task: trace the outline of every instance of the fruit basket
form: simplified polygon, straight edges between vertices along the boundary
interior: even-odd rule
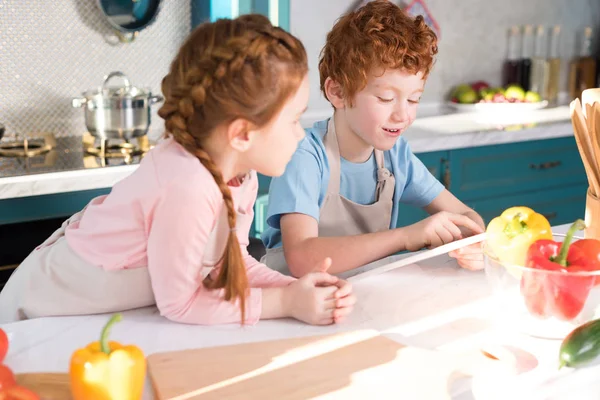
[[[526,112],[542,109],[548,106],[548,102],[544,100],[544,101],[528,103],[527,102],[513,103],[508,102],[504,103],[481,102],[481,103],[466,104],[456,103],[450,101],[446,103],[447,106],[457,111],[462,112],[496,113],[503,113]]]
[[[595,269],[597,261],[590,253],[599,250],[590,248],[597,245],[573,234],[578,228],[576,222],[567,234],[550,233],[552,239],[544,238],[531,245],[523,262],[517,262],[518,257],[501,252],[501,247],[493,244],[494,237],[488,235],[483,245],[485,275],[493,291],[494,317],[503,327],[538,337],[550,339],[562,339],[577,326],[600,317],[600,270]],[[559,264],[563,259],[567,260],[565,267]],[[548,257],[549,251],[558,255]],[[561,252],[566,245],[567,250]]]
[[[480,81],[469,84],[462,84],[457,86],[451,91],[450,100],[445,104],[457,111],[462,112],[503,113],[513,113],[526,112],[545,108],[549,103],[542,99],[538,93],[531,91],[527,91],[518,85],[514,84],[504,87],[491,87],[485,82]]]

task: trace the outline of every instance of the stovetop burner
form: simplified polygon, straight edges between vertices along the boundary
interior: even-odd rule
[[[120,158],[127,159],[136,156],[142,156],[153,147],[150,144],[147,136],[142,136],[135,139],[137,142],[137,146],[131,142],[123,140],[97,139],[87,132],[83,137],[84,151],[89,154],[102,158]]]
[[[57,172],[85,170],[139,164],[145,153],[153,147],[146,136],[138,138],[131,143],[117,140],[102,141],[87,133],[83,135],[61,136],[56,137],[52,134],[28,135],[26,142],[21,138],[3,138],[0,142],[0,178]]]
[[[56,141],[54,137],[51,133],[38,133],[34,134],[30,134],[21,138],[18,136],[11,138],[7,141],[0,142],[0,156],[11,157],[34,157],[46,153],[51,150],[56,146]]]

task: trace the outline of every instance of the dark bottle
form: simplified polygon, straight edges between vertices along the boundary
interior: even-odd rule
[[[533,34],[533,25],[525,25],[522,38],[521,55],[519,62],[518,76],[519,74],[518,83],[526,92],[530,89],[531,83],[531,71],[533,52],[534,41]]]
[[[508,39],[508,43],[507,56],[503,64],[502,77],[502,86],[505,87],[510,84],[520,84],[519,79],[519,63],[520,65],[519,44],[520,32],[518,26],[514,26],[509,30]]]

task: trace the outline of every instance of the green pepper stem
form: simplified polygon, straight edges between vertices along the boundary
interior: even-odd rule
[[[506,224],[502,232],[510,239],[512,239],[518,235],[523,233],[527,228],[527,224],[521,220],[523,214],[519,213],[516,213],[511,220],[511,221]]]
[[[100,343],[101,351],[107,354],[110,354],[110,349],[108,341],[108,336],[111,328],[113,324],[122,320],[122,315],[119,313],[113,315],[105,325],[102,330],[100,338]]]
[[[568,266],[567,265],[567,261],[568,251],[570,247],[573,237],[576,231],[583,230],[586,226],[584,220],[578,219],[572,224],[567,233],[565,239],[562,244],[560,251],[558,255],[554,260],[554,262],[564,267]]]

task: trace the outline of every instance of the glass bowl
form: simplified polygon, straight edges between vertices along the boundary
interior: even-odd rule
[[[522,332],[537,337],[562,340],[565,336],[578,326],[593,319],[600,318],[600,271],[581,271],[575,272],[555,271],[532,268],[521,265],[508,264],[498,259],[485,241],[483,247],[485,271],[486,277],[493,291],[495,311],[494,319],[505,328]],[[561,242],[566,238],[564,234],[554,233],[553,240]],[[582,238],[573,237],[573,243]]]

